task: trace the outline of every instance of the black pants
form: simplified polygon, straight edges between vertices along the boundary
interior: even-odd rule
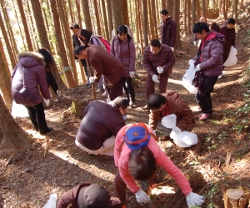
[[[47,133],[49,129],[48,128],[45,118],[44,108],[42,103],[39,104],[34,106],[24,106],[26,107],[28,111],[29,117],[35,129],[41,133],[42,134],[43,134]]]
[[[132,78],[130,77],[124,77],[123,80],[124,81],[123,86],[125,92],[127,96],[128,100],[130,100],[129,95],[131,96],[131,99],[134,103],[135,101],[135,94],[132,82]]]
[[[218,78],[218,76],[215,77],[205,76],[204,77],[202,84],[200,88],[200,92],[196,95],[196,100],[199,105],[201,108],[202,112],[208,114],[212,114],[213,110],[212,106],[211,93],[213,90],[215,84]]]
[[[50,87],[51,85],[51,87],[56,95],[57,95],[58,87],[57,83],[52,73],[50,72],[46,72],[47,82]]]

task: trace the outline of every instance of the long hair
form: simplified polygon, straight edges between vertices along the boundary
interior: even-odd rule
[[[49,71],[51,72],[51,69],[54,64],[54,60],[53,57],[49,51],[45,48],[42,48],[38,49],[38,52],[43,55],[44,59],[46,63],[46,64],[45,68]]]
[[[92,32],[85,29],[81,29],[80,34],[80,35],[85,37],[85,39],[84,43],[87,44],[88,44],[89,41],[91,36],[92,36],[93,33]]]
[[[130,152],[128,165],[130,174],[136,180],[142,181],[150,179],[154,174],[156,171],[157,167],[156,160],[153,154],[149,148],[148,147],[144,147],[136,150],[133,150]]]

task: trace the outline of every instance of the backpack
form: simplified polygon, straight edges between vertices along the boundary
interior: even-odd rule
[[[105,39],[101,37],[99,38],[102,43],[105,47],[107,52],[110,53],[110,43]]]

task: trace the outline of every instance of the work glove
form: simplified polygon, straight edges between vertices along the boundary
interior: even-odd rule
[[[187,202],[188,208],[191,208],[197,206],[201,206],[204,202],[205,201],[203,197],[203,196],[197,194],[192,192],[191,192],[186,196],[186,200]]]
[[[152,79],[155,83],[159,83],[160,81],[159,82],[159,78],[155,73],[152,77]]]
[[[150,203],[150,199],[148,195],[141,189],[135,193],[137,202],[142,205],[144,205]]]
[[[44,102],[48,108],[49,104],[50,106],[50,99],[44,99]]]
[[[135,76],[135,72],[134,71],[130,71],[129,73],[131,78],[133,78]]]
[[[174,47],[170,47],[172,51],[173,53],[174,51]]]
[[[90,77],[89,78],[89,83],[94,83],[95,82],[95,78],[92,76]]]
[[[199,63],[195,68],[196,71],[200,71],[201,70],[200,65]]]
[[[194,46],[197,46],[197,41],[193,41]]]
[[[163,71],[163,67],[162,66],[158,66],[157,69],[157,71],[160,75]]]
[[[177,139],[178,135],[178,134],[182,132],[182,130],[176,126],[176,127],[173,128],[170,134],[170,138],[174,140],[175,139]]]
[[[193,65],[194,65],[195,61],[194,59],[190,59],[188,62],[190,66]]]

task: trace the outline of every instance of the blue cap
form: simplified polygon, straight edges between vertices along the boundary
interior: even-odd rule
[[[124,136],[124,141],[131,150],[136,150],[147,146],[150,139],[150,134],[148,130],[148,129],[145,124],[141,123],[137,124],[134,124],[126,130],[126,132]]]

